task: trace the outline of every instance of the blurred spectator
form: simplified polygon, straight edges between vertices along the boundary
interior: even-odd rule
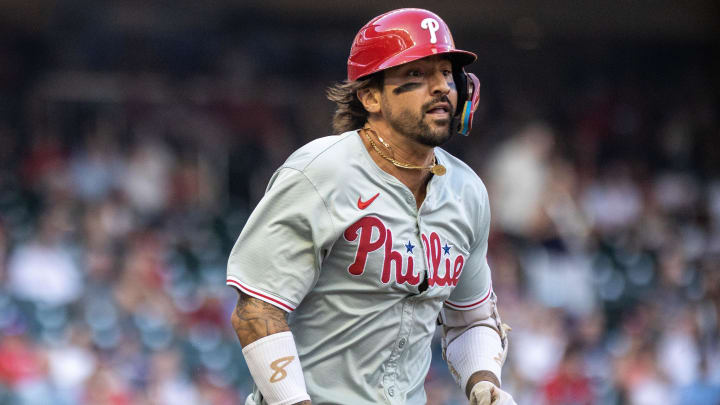
[[[590,381],[584,374],[584,367],[581,355],[581,348],[575,344],[571,344],[566,350],[562,360],[555,372],[551,374],[549,379],[543,384],[543,393],[545,404],[550,405],[589,405],[595,403]]]
[[[129,405],[135,403],[131,388],[128,384],[116,371],[109,367],[105,366],[97,368],[85,386],[85,391],[82,400],[83,403],[104,405]]]
[[[84,201],[97,201],[107,196],[112,190],[117,188],[124,173],[123,160],[116,149],[117,135],[113,133],[112,122],[101,121],[96,131],[86,135],[85,144],[81,150],[74,153],[70,162],[70,170],[75,194]]]
[[[66,235],[71,227],[68,208],[63,206],[53,206],[47,210],[39,220],[37,235],[34,239],[17,247],[9,259],[8,272],[8,283],[10,291],[16,298],[37,303],[44,303],[56,306],[69,304],[81,297],[83,286],[83,278],[80,270],[65,240]]]
[[[700,348],[696,341],[697,332],[693,315],[690,310],[682,310],[675,314],[671,309],[665,316],[669,325],[673,327],[662,330],[658,345],[658,357],[657,362],[664,375],[676,386],[684,386],[699,379],[699,367],[701,359]]]
[[[46,361],[39,349],[19,336],[4,336],[0,342],[0,381],[5,384],[11,387],[18,387],[27,386],[43,378],[45,374]]]
[[[77,325],[69,330],[70,337],[67,342],[56,342],[48,349],[48,373],[53,386],[56,390],[55,394],[57,403],[68,404],[81,403],[83,390],[90,377],[94,372],[98,363],[89,337],[86,331]]]
[[[713,379],[709,374],[707,365],[713,360],[707,359],[701,359],[700,376],[696,379],[686,385],[682,386],[677,393],[677,397],[681,399],[683,405],[719,404],[720,404],[720,381],[717,377]]]
[[[583,198],[584,210],[596,229],[604,235],[610,235],[614,233],[634,226],[640,218],[642,209],[643,197],[640,189],[632,177],[628,165],[624,162],[613,162],[601,174],[585,191]]]
[[[547,125],[533,124],[523,128],[520,132],[503,143],[494,154],[488,168],[488,177],[489,191],[493,197],[491,201],[494,222],[506,233],[521,238],[532,238],[543,230],[545,218],[542,208],[543,199],[550,176],[550,159],[554,142],[553,135]]]
[[[162,351],[154,354],[151,360],[149,380],[150,386],[148,390],[148,399],[154,404],[163,405],[186,404],[193,404],[200,403],[199,393],[197,389],[182,372],[182,360],[180,354],[175,351]]]
[[[534,308],[523,307],[524,314],[510,314],[508,321],[516,325],[521,324],[524,328],[516,328],[513,332],[513,344],[510,349],[510,354],[513,358],[514,368],[520,377],[536,386],[540,385],[543,381],[560,363],[566,344],[567,337],[558,312],[538,306]]]
[[[123,189],[127,195],[132,206],[142,214],[149,215],[158,213],[167,206],[169,196],[171,172],[174,161],[173,157],[167,148],[160,140],[153,138],[153,134],[143,131],[137,135],[140,139],[132,151],[129,160],[127,170],[123,175]]]

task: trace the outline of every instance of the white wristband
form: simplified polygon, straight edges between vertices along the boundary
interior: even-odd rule
[[[496,376],[500,383],[502,365],[504,361],[504,352],[500,336],[494,329],[483,326],[477,326],[467,330],[450,343],[446,350],[446,359],[451,371],[457,382],[464,391],[469,378],[475,371],[486,370],[490,371]]]
[[[265,400],[270,405],[287,405],[311,399],[307,393],[302,370],[294,340],[291,332],[282,332],[264,337],[246,346],[242,351],[249,369],[254,381]]]

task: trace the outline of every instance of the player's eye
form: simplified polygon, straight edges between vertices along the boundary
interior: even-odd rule
[[[410,77],[420,77],[422,76],[422,72],[419,70],[411,70],[406,74]]]
[[[451,77],[452,75],[452,71],[447,69],[442,71],[444,76],[447,77]]]

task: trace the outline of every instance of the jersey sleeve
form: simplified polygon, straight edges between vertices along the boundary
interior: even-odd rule
[[[472,246],[468,259],[464,267],[457,285],[444,304],[448,307],[455,310],[470,310],[478,307],[489,299],[492,291],[491,273],[487,260],[488,240],[490,224],[490,205],[486,189],[483,186],[479,205],[477,222],[478,238]]]
[[[329,213],[323,200],[313,185],[301,171],[289,168],[281,168],[273,175],[264,196],[250,216],[234,246],[229,257],[227,271],[227,283],[245,293],[289,312],[293,311],[317,281],[324,252],[328,249],[333,228]]]

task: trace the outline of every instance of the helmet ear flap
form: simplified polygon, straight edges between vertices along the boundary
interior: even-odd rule
[[[479,103],[480,85],[479,79],[472,73],[466,73],[464,69],[459,69],[457,73],[454,77],[458,93],[458,106],[456,110],[457,123],[457,132],[462,135],[467,136],[471,130],[473,117]]]
[[[453,79],[456,86],[458,97],[457,105],[458,107],[455,112],[456,115],[460,114],[461,110],[460,110],[468,98],[468,79],[467,74],[462,66],[457,64],[453,64]]]

